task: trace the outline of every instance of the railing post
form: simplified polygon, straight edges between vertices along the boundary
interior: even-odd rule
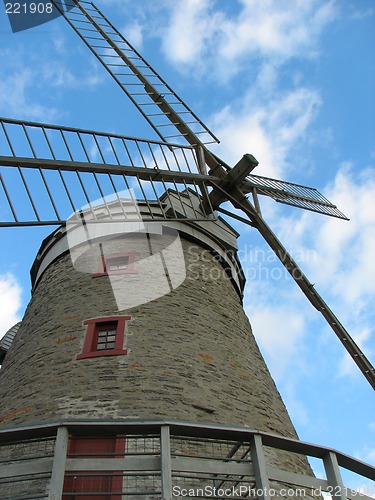
[[[168,425],[162,425],[161,428],[161,437],[160,435],[161,443],[161,480],[162,500],[172,500],[172,478],[171,459],[170,436],[170,429]]]
[[[251,439],[251,456],[254,470],[256,490],[257,490],[257,498],[260,500],[271,500],[269,483],[266,464],[263,450],[262,439],[260,435],[254,434]]]
[[[69,435],[67,427],[60,427],[57,429],[57,433],[55,442],[55,446],[53,463],[51,477],[49,488],[49,493],[48,500],[60,500],[62,497],[66,462],[68,445]]]
[[[330,494],[332,498],[340,500],[347,500],[346,494],[338,464],[337,458],[335,452],[330,451],[324,456],[323,460],[327,478],[329,489],[328,493]]]

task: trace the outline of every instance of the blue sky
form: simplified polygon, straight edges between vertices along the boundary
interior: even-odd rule
[[[375,363],[375,267],[373,261],[375,250],[375,146],[375,64],[373,56],[375,43],[375,5],[373,0],[262,0],[167,0],[134,2],[129,0],[97,0],[97,5],[213,131],[222,142],[212,150],[232,166],[247,152],[252,153],[260,163],[255,173],[316,187],[351,219],[347,222],[282,206],[263,198],[261,204],[265,218],[370,359]],[[240,234],[240,255],[248,279],[244,304],[259,343],[301,439],[332,447],[371,463],[375,463],[375,399],[372,390],[329,329],[290,279],[254,230],[239,223],[234,223]],[[31,30],[13,34],[0,3],[0,116],[51,123],[155,139],[152,131],[64,20],[60,19]],[[48,227],[47,228],[2,229],[0,270],[1,324],[0,336],[21,317],[29,299],[29,270],[42,238],[49,233]]]

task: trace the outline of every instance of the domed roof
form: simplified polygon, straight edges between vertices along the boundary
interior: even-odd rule
[[[10,328],[0,340],[0,364],[3,361],[7,352],[11,346],[16,334],[18,331],[21,324],[21,321],[20,321]]]

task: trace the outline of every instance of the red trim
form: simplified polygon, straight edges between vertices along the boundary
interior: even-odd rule
[[[126,435],[118,435],[115,441],[115,445],[114,449],[115,457],[125,457],[126,443]],[[113,471],[113,473],[118,475],[113,475],[112,480],[111,489],[112,493],[122,492],[123,488],[123,477],[121,474],[124,472],[120,470]],[[110,500],[120,500],[124,497],[120,494],[121,495],[111,495]]]
[[[123,348],[126,324],[127,320],[131,320],[131,316],[112,316],[110,317],[105,317],[89,319],[84,321],[84,325],[86,325],[87,329],[81,353],[76,356],[76,360],[101,356],[127,355],[128,350]],[[114,349],[98,350],[97,351],[99,326],[104,323],[113,323],[116,329],[115,345]]]
[[[92,275],[93,278],[110,275],[129,274],[138,274],[138,272],[135,268],[135,258],[141,254],[133,251],[132,253],[124,253],[105,255],[101,256],[98,260],[98,272]],[[126,269],[110,270],[110,260],[119,258],[122,257],[127,257],[127,265]]]

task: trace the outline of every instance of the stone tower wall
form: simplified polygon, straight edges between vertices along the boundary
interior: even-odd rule
[[[295,432],[276,388],[255,342],[238,293],[217,258],[201,245],[183,238],[182,243],[185,258],[186,278],[182,284],[166,295],[147,303],[120,311],[108,276],[92,278],[97,271],[97,259],[86,249],[73,266],[69,253],[62,255],[46,268],[36,287],[17,336],[0,372],[1,421],[4,425],[74,418],[86,419],[107,418],[151,419],[160,418],[240,425],[295,437]],[[82,349],[86,330],[85,320],[106,316],[130,316],[131,320],[126,323],[124,346],[129,352],[125,355],[75,359]],[[105,251],[112,254],[137,250],[138,266],[148,249],[143,239],[120,237],[105,243]],[[118,277],[126,294],[132,295],[138,275],[123,275]]]

